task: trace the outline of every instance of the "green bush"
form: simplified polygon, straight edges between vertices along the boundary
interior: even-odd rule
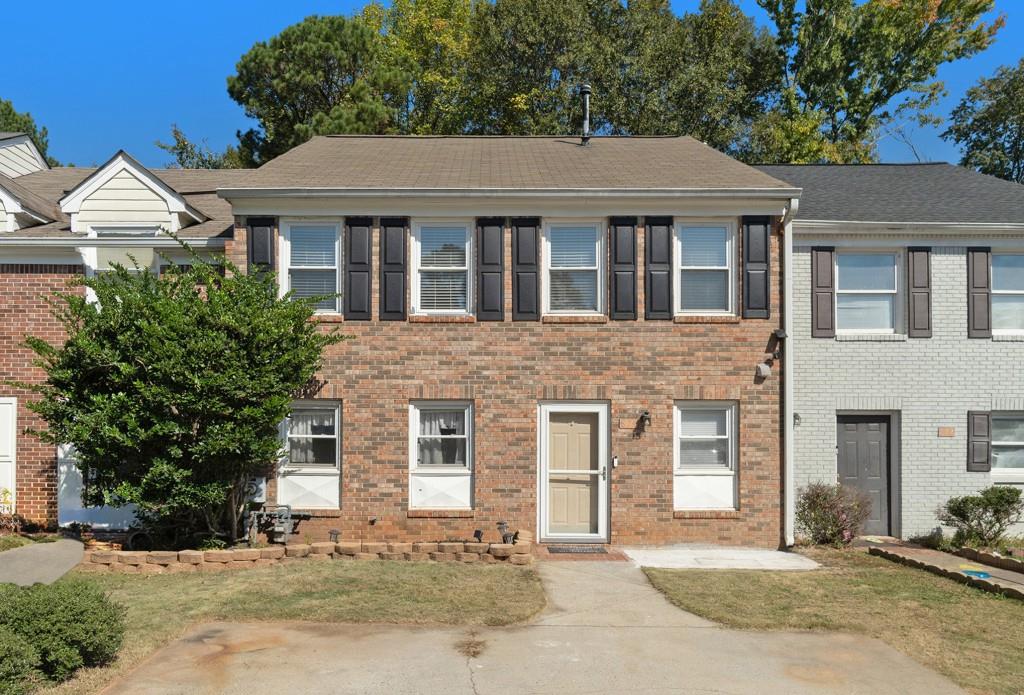
[[[122,644],[124,633],[124,609],[113,603],[93,584],[81,581],[68,581],[49,585],[38,584],[27,588],[8,588],[0,592],[0,626],[23,638],[38,654],[41,673],[53,680],[66,680],[80,667],[102,665],[112,660]]]
[[[40,662],[39,654],[24,638],[16,634],[7,628],[0,626],[0,695],[23,695],[30,692],[42,679],[42,675],[38,669]]]
[[[1014,524],[1020,521],[1024,512],[1024,501],[1021,497],[1021,490],[1011,486],[990,486],[977,494],[951,498],[936,511],[937,517],[940,522],[954,529],[953,544],[959,546],[994,547],[999,546],[1007,530]]]
[[[799,491],[795,512],[797,531],[811,543],[830,545],[838,547],[848,544],[859,534],[871,511],[871,502],[865,493],[839,484],[812,483]]]

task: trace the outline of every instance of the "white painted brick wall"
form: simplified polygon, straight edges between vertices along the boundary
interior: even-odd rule
[[[900,412],[902,483],[902,536],[908,537],[929,532],[938,526],[934,509],[951,496],[969,494],[994,482],[992,474],[966,472],[967,411],[972,410],[996,410],[1022,406],[1024,395],[1024,342],[966,338],[966,246],[932,246],[933,338],[879,341],[816,339],[810,337],[811,246],[796,238],[793,262],[794,320],[791,344],[795,354],[794,409],[801,423],[794,427],[794,469],[797,488],[816,480],[836,482],[836,410],[886,410]],[[938,438],[939,426],[955,427],[954,438]],[[835,238],[834,244],[841,249],[843,238]]]

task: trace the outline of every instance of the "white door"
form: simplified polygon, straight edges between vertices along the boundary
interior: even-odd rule
[[[0,513],[10,514],[15,512],[16,450],[16,435],[17,399],[12,397],[2,397],[0,401]]]
[[[608,448],[608,413],[605,404],[550,404],[541,406],[540,439],[540,510],[542,539],[591,542],[604,542],[608,540],[608,493],[609,489]]]

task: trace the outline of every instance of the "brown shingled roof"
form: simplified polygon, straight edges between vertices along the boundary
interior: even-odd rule
[[[778,189],[781,195],[792,187],[766,174],[739,162],[690,137],[594,137],[585,148],[573,137],[365,136],[319,136],[291,150],[254,171],[239,187],[254,188],[400,189],[505,189],[509,190],[650,189]]]

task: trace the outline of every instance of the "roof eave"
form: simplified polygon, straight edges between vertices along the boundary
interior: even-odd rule
[[[1024,231],[1024,223],[1004,222],[979,222],[889,221],[812,219],[798,219],[794,221],[795,231],[827,231],[853,233],[869,233],[881,231],[916,231],[941,232],[945,231],[958,233],[973,232]]]
[[[594,197],[648,198],[669,198],[732,197],[788,199],[800,196],[802,188],[775,188],[771,187],[731,188],[581,188],[565,189],[543,188],[330,188],[308,187],[279,187],[257,188],[219,188],[216,194],[223,199],[244,198],[317,198],[340,197],[344,198],[365,197],[473,197],[523,198],[527,197],[560,198],[585,196]]]

